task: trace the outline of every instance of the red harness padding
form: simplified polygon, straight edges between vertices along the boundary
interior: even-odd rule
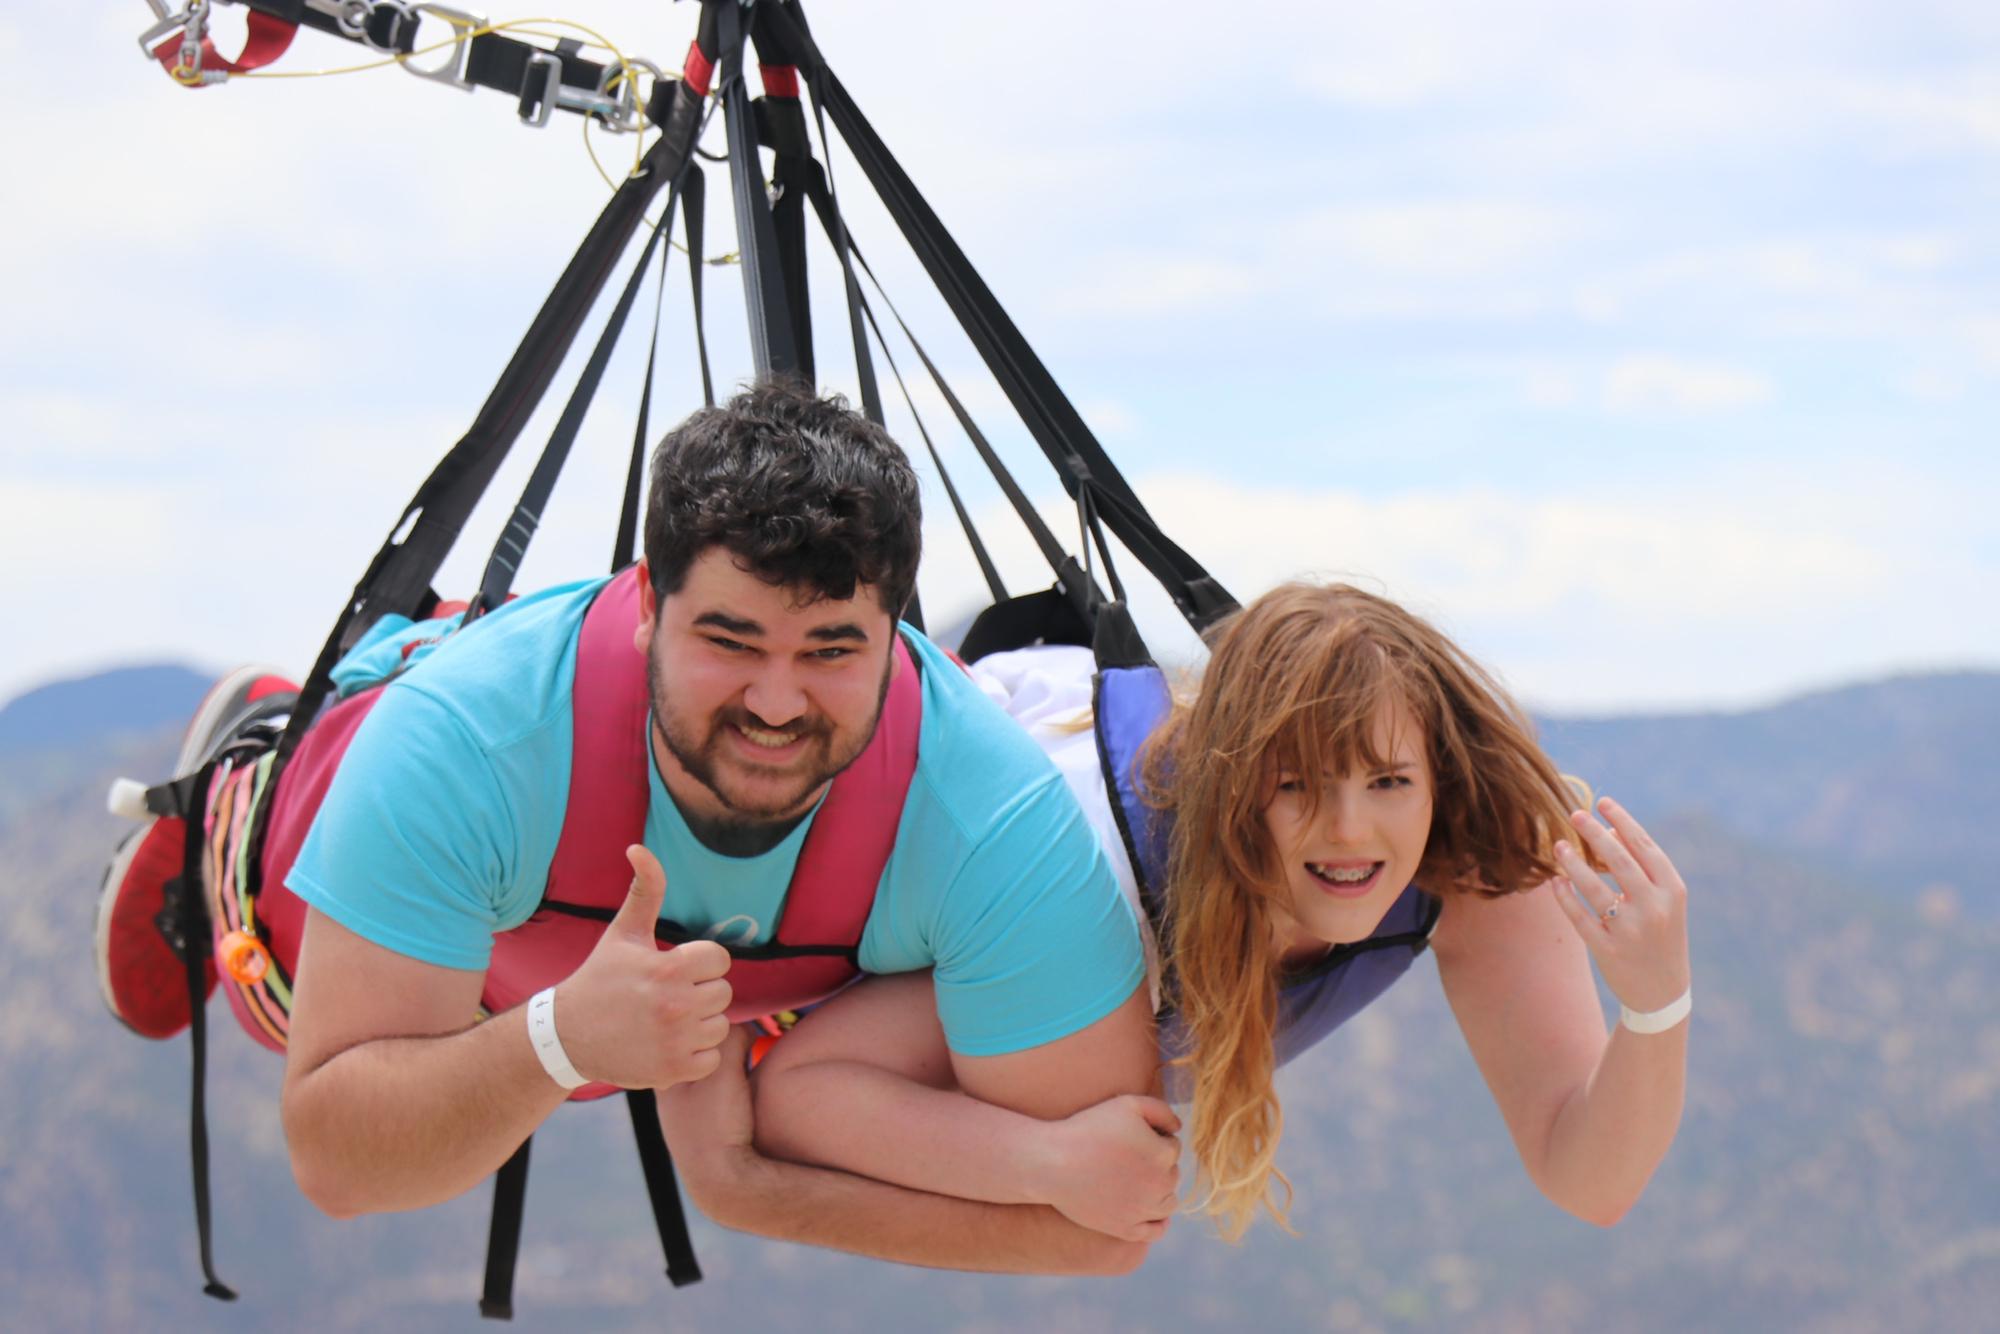
[[[628,893],[632,874],[623,849],[643,840],[651,763],[646,657],[634,645],[639,593],[636,570],[628,570],[607,583],[586,614],[578,645],[574,688],[571,780],[562,828],[541,906],[527,922],[495,937],[481,1003],[496,1013],[567,977],[583,962]],[[895,839],[916,760],[921,721],[921,684],[914,660],[898,635],[894,647],[896,662],[876,731],[859,758],[832,782],[804,841],[771,945],[731,948],[732,1022],[798,1007],[826,997],[859,975],[856,953]],[[381,691],[377,687],[339,702],[312,727],[290,761],[273,802],[262,855],[263,883],[256,910],[265,942],[288,976],[295,962],[306,908],[283,884],[342,755]],[[273,1045],[227,988],[251,1036]],[[613,1089],[593,1083],[572,1097],[601,1097]],[[691,935],[663,921],[660,934],[669,940]]]
[[[245,47],[235,59],[222,58],[209,36],[203,35],[200,44],[202,71],[220,70],[229,73],[245,73],[271,63],[284,54],[296,34],[297,25],[253,9],[247,16]],[[177,33],[152,50],[154,57],[171,76],[181,67],[182,34]]]

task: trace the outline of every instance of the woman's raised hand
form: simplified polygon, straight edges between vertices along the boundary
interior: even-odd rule
[[[1612,993],[1629,1009],[1646,1014],[1667,1007],[1689,990],[1690,970],[1686,919],[1686,889],[1671,860],[1630,813],[1610,798],[1601,798],[1596,805],[1608,826],[1583,809],[1572,812],[1571,823],[1618,884],[1614,885],[1593,869],[1572,843],[1558,842],[1555,855],[1562,874],[1549,881],[1550,889],[1584,942]]]

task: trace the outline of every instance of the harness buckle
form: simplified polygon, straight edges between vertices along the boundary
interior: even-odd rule
[[[538,129],[548,124],[562,91],[562,61],[552,52],[538,52],[528,57],[521,87],[518,114],[522,123]],[[539,88],[536,79],[538,69],[541,73]]]
[[[490,28],[489,20],[484,16],[424,0],[411,6],[412,22],[418,22],[425,14],[440,19],[452,28],[452,40],[449,54],[441,64],[428,68],[417,65],[412,55],[399,56],[398,65],[412,75],[470,92],[475,88],[467,75],[472,36]]]
[[[639,76],[642,71],[651,76],[656,87],[665,77],[661,69],[651,61],[643,58],[632,58],[623,62],[615,60],[605,66],[600,74],[594,95],[603,105],[577,106],[598,115],[602,128],[613,133],[641,132],[646,128],[645,107],[650,98],[642,100],[638,93]],[[563,106],[576,106],[569,98],[570,90],[565,87]]]

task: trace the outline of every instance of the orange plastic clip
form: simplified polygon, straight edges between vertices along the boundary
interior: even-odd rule
[[[262,981],[270,967],[271,957],[267,948],[256,936],[240,929],[232,929],[223,935],[216,947],[217,962],[232,979],[244,986],[253,986]]]

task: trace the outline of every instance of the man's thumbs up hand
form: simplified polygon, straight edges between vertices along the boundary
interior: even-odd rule
[[[646,848],[635,844],[626,850],[635,874],[628,895],[585,962],[556,991],[559,1034],[572,1064],[587,1079],[628,1088],[663,1088],[704,1077],[717,1068],[720,1044],[730,1029],[725,1014],[731,1000],[728,951],[713,941],[695,941],[662,951],[653,934],[667,885],[663,866]]]

